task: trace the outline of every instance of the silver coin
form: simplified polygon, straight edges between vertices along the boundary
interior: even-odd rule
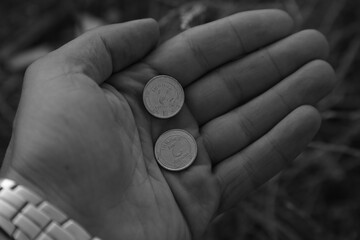
[[[145,106],[149,113],[156,117],[161,118],[169,118],[175,115],[179,112],[182,107],[184,103],[184,92],[179,82],[173,78],[169,76],[165,75],[160,75],[151,79],[146,85],[143,92],[143,101]]]
[[[191,134],[184,130],[177,129],[173,129],[166,132],[161,135],[157,140],[155,146],[155,156],[159,164],[164,168],[168,170],[175,171],[179,171],[184,169],[190,166],[194,161],[197,155],[197,146],[196,142],[194,138]]]

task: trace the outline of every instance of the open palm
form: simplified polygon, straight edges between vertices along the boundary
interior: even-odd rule
[[[322,60],[327,55],[327,44],[320,33],[308,30],[289,36],[292,29],[292,22],[288,15],[278,10],[265,10],[242,13],[189,30],[154,49],[158,36],[157,24],[152,20],[142,20],[100,28],[85,34],[33,64],[28,70],[25,78],[21,102],[14,126],[14,132],[7,154],[3,174],[37,191],[83,225],[93,234],[106,239],[201,239],[211,221],[220,213],[236,205],[239,200],[280,171],[288,162],[296,157],[311,139],[318,129],[320,120],[317,112],[312,106],[330,91],[334,81],[334,75],[330,66]],[[153,148],[157,137],[165,131],[174,128],[186,129],[197,139],[198,155],[192,166],[182,172],[170,172],[159,167],[154,157]],[[183,86],[186,98],[184,106],[178,115],[170,119],[156,119],[147,112],[142,102],[142,90],[149,79],[160,74],[167,74],[177,79]]]

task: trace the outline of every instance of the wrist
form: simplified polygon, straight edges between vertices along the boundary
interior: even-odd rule
[[[0,231],[0,239],[3,240],[14,240],[6,234],[1,228]]]
[[[22,167],[21,172],[17,171],[15,167],[9,164],[1,169],[0,178],[10,179],[16,182],[17,184],[25,187],[39,196],[44,200],[50,203],[59,209],[70,218],[73,219],[81,225],[88,230],[91,235],[98,235],[99,230],[96,224],[94,224],[94,217],[88,217],[95,215],[89,212],[82,212],[77,209],[73,204],[70,199],[65,192],[66,190],[61,187],[53,181],[51,181],[41,174],[40,174],[29,167]],[[82,198],[81,193],[79,193],[79,198]],[[77,199],[73,199],[74,201]]]
[[[49,239],[58,240],[99,240],[99,238],[92,238],[88,232],[80,225],[75,221],[71,219],[63,212],[51,204],[29,189],[9,179],[0,179],[0,228],[9,236],[13,237],[14,239],[45,240]]]

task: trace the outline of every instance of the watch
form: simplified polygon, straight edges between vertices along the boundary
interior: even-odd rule
[[[40,196],[23,186],[17,184],[13,181],[9,179],[0,179],[0,228],[9,236],[16,240],[102,240],[96,237],[91,237],[89,233],[79,224],[70,218],[60,210],[48,202],[43,200]]]

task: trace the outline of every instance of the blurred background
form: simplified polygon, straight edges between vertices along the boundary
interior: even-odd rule
[[[303,154],[283,172],[255,193],[241,202],[237,208],[223,215],[215,221],[208,234],[207,240],[253,239],[258,240],[316,240],[320,239],[335,240],[353,240],[360,239],[360,50],[360,0],[228,0],[206,1],[170,0],[62,0],[0,0],[0,159],[3,159],[12,132],[12,124],[19,100],[24,71],[31,62],[79,35],[89,29],[106,24],[147,17],[152,17],[159,21],[163,41],[186,29],[241,11],[268,8],[278,8],[287,11],[295,20],[297,29],[314,28],[322,32],[329,40],[331,53],[329,61],[335,69],[339,80],[336,89],[318,105],[323,119],[323,124],[319,133]]]

